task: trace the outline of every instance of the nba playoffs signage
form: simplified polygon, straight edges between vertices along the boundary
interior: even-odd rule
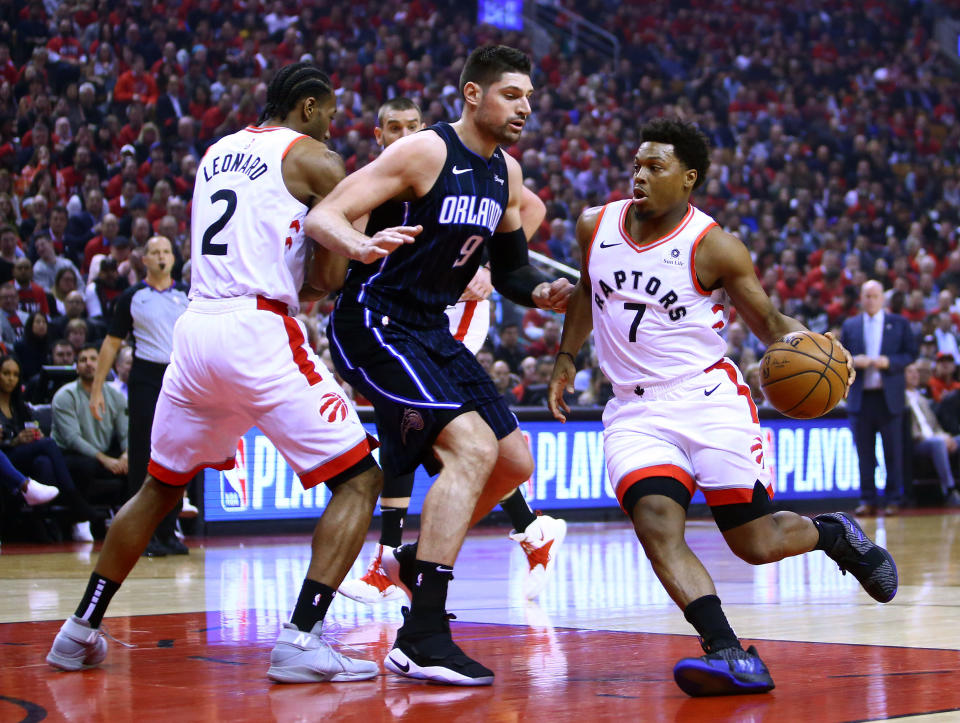
[[[774,474],[775,501],[858,497],[859,484],[857,455],[846,419],[841,418],[802,421],[783,419],[762,420],[764,436],[764,460]],[[315,518],[329,500],[329,493],[324,485],[303,491],[298,479],[269,440],[256,429],[251,429],[242,439],[238,449],[236,469],[227,472],[205,471],[205,514],[208,521]],[[599,421],[570,421],[563,425],[553,422],[522,422],[536,464],[535,476],[522,487],[533,508],[548,510],[614,507],[618,506],[603,463],[602,427]],[[430,479],[420,468],[417,475],[410,512],[419,513]],[[881,463],[877,473],[877,488],[884,488],[885,471]],[[693,503],[704,502],[699,491]],[[877,458],[882,461],[878,440]],[[373,425],[365,425],[374,434]]]

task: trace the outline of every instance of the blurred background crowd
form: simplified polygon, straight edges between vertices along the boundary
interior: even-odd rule
[[[401,94],[418,102],[428,123],[460,117],[459,73],[471,48],[498,41],[524,49],[534,57],[534,112],[512,154],[521,162],[527,184],[547,205],[546,219],[530,248],[575,270],[580,266],[574,226],[583,208],[627,197],[640,123],[663,114],[697,122],[713,145],[712,167],[694,202],[747,244],[764,287],[777,306],[821,333],[860,312],[859,289],[868,278],[883,283],[887,311],[907,317],[918,342],[920,388],[939,404],[938,385],[956,386],[960,316],[960,172],[956,49],[938,46],[934,30],[945,4],[899,0],[809,0],[805,3],[569,0],[550,4],[586,17],[618,40],[621,51],[616,57],[560,39],[536,44],[531,36],[477,23],[477,4],[455,0],[355,0],[351,3],[238,0],[113,1],[109,0],[14,0],[0,4],[0,342],[19,367],[19,390],[32,405],[49,405],[85,345],[103,340],[119,293],[144,278],[143,247],[154,234],[170,238],[176,258],[174,278],[190,284],[190,197],[199,159],[211,142],[258,120],[271,74],[287,62],[310,59],[332,77],[339,101],[330,141],[352,172],[377,156],[373,135],[379,104]],[[479,357],[504,395],[516,405],[542,406],[563,319],[537,311],[516,308],[494,296],[490,337]],[[734,314],[725,327],[729,356],[740,365],[761,404],[756,365],[764,349]],[[575,403],[601,406],[611,395],[589,343],[579,357]],[[325,360],[325,301],[302,310],[314,346]],[[130,355],[119,355],[116,384],[122,389]]]

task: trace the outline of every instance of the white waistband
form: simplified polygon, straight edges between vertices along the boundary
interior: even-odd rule
[[[190,300],[188,311],[209,314],[229,313],[237,310],[252,309],[263,309],[263,303],[258,296],[245,296],[243,297],[215,298],[204,298],[196,297]],[[281,302],[268,301],[267,303],[277,308],[269,309],[281,314],[289,312],[280,312],[280,308],[286,309],[286,305]]]
[[[656,384],[646,384],[639,382],[633,386],[621,385],[614,385],[613,389],[615,397],[621,401],[660,399],[687,383],[700,378],[709,370],[713,370],[713,365],[706,369],[698,371],[664,382]]]

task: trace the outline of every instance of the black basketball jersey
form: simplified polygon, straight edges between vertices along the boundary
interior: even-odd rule
[[[422,132],[435,132],[445,141],[447,152],[446,162],[434,185],[426,195],[411,202],[387,202],[371,212],[366,231],[369,236],[390,226],[423,226],[423,230],[412,243],[400,247],[384,259],[368,264],[351,260],[340,303],[359,303],[392,318],[418,326],[445,325],[444,309],[458,300],[480,265],[483,244],[493,235],[507,206],[509,195],[506,160],[498,146],[489,161],[465,147],[450,124],[438,123]]]

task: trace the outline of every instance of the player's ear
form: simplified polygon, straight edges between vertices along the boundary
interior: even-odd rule
[[[302,120],[307,122],[311,120],[315,113],[319,112],[319,106],[316,99],[312,97],[307,97],[304,101],[301,110]]]
[[[698,177],[698,173],[696,169],[688,169],[684,175],[684,181],[683,186],[685,191],[692,191]]]
[[[375,141],[378,146],[382,148],[383,146],[382,138],[383,134],[382,129],[378,127],[374,127],[374,133]]]
[[[477,83],[470,81],[465,84],[463,91],[464,100],[467,104],[474,105],[478,105],[483,93],[482,89]]]

